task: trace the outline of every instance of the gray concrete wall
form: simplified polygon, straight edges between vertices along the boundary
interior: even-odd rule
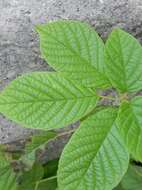
[[[40,58],[39,45],[39,41],[37,35],[34,30],[34,26],[39,23],[44,23],[52,20],[63,19],[73,19],[84,20],[88,22],[95,27],[97,31],[104,39],[112,29],[112,28],[117,26],[122,28],[131,33],[138,39],[142,42],[142,0],[0,0],[0,90],[4,88],[4,86],[19,75],[28,72],[39,70],[50,70],[49,66]],[[14,123],[9,121],[0,114],[0,142],[5,142],[22,138],[22,137],[32,133],[31,130],[27,130],[23,129]]]

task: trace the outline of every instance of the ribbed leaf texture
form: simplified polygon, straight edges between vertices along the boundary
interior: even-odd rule
[[[119,115],[117,120],[118,120],[117,124],[122,134],[131,154],[132,154],[135,159],[142,161],[142,97],[135,97],[135,98],[130,101],[130,102],[123,102],[120,108]]]
[[[103,42],[96,32],[87,24],[77,21],[57,21],[51,23],[42,25],[38,25],[36,28],[40,36],[41,49],[42,55],[46,60],[55,70],[59,71],[63,71],[65,75],[67,74],[71,78],[76,80],[76,82],[82,82],[84,85],[104,87],[109,86],[110,84],[104,74],[104,46]]]
[[[96,70],[94,69],[93,73],[91,69],[91,71],[86,70],[82,71],[76,71],[78,70],[71,72],[73,71],[63,72],[57,72],[63,76],[67,77],[74,82],[78,84],[81,84],[86,87],[91,87],[89,88],[93,87],[97,89],[106,89],[110,87],[111,87],[111,85],[108,81],[104,75],[105,74],[102,74]]]
[[[126,171],[128,167],[129,158],[128,154],[121,137],[115,124],[115,120],[117,115],[117,110],[113,108],[106,108],[91,116],[81,124],[80,128],[77,130],[65,148],[63,152],[59,163],[58,180],[59,190],[110,190],[114,188],[120,181],[122,177]]]
[[[9,168],[5,168],[5,172],[4,170],[3,175],[0,175],[0,190],[17,190],[16,181],[16,177],[17,179],[16,174],[12,171],[13,170]]]
[[[15,80],[1,93],[0,98],[0,112],[2,113],[14,121],[22,124],[26,127],[47,129],[64,127],[65,126],[76,121],[86,114],[95,107],[97,99],[96,93],[92,90],[73,83],[66,78],[64,78],[55,73],[40,72],[38,73],[34,73],[30,74],[20,77]]]
[[[120,29],[115,29],[111,34],[106,42],[105,51],[106,71],[107,75],[111,82],[113,86],[114,87],[118,89],[122,92],[133,92],[137,91],[142,88],[142,48],[141,46],[136,39],[129,34],[125,32]]]

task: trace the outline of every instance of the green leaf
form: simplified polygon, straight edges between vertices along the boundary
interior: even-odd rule
[[[48,178],[40,181],[38,182],[36,187],[35,190],[56,190],[57,188],[57,178],[55,177],[51,177],[53,178]]]
[[[22,124],[26,127],[47,129],[58,128],[63,127],[74,122],[75,122],[92,110],[95,106],[98,98],[93,90],[83,87],[72,82],[66,78],[62,77],[55,73],[40,72],[30,74],[20,77],[15,80],[1,93],[0,98],[0,112],[2,113],[14,121]]]
[[[121,106],[120,107],[119,113],[117,121],[117,124],[129,150],[135,159],[140,160],[142,161],[142,97],[136,97],[129,102],[123,102]]]
[[[0,174],[3,167],[4,168],[8,166],[9,164],[9,162],[4,151],[4,145],[0,145]]]
[[[31,167],[36,159],[36,153],[40,148],[40,150],[45,148],[45,146],[49,140],[53,139],[56,135],[56,133],[55,132],[47,131],[47,132],[45,131],[39,134],[35,134],[37,135],[32,136],[32,138],[31,142],[28,142],[25,147],[25,154],[20,158],[24,161],[27,161],[25,162],[30,164],[28,165],[31,165]]]
[[[88,72],[87,70],[83,72],[84,71],[76,71],[78,70],[71,72],[73,71],[63,72],[57,72],[63,76],[67,77],[75,83],[80,84],[81,84],[86,87],[91,88],[93,87],[98,89],[102,88],[100,89],[105,89],[110,87],[111,85],[106,78],[106,77],[96,70],[94,68],[93,72],[91,71]]]
[[[36,163],[35,163],[32,168],[32,169],[28,171],[24,171],[18,179],[19,183],[19,189],[22,190],[35,190],[35,187],[38,180],[39,182],[42,178],[44,174],[44,172],[43,168],[40,164]]]
[[[12,171],[12,168],[11,170],[8,166],[6,169],[5,167],[5,170],[3,174],[4,175],[0,175],[0,190],[17,190],[16,180],[17,178],[16,174]]]
[[[39,148],[40,146],[47,142],[51,139],[55,137],[56,136],[56,132],[47,131],[49,132],[44,131],[44,132],[39,133],[41,134],[34,134],[36,135],[32,136],[32,139],[30,143],[29,141],[26,145],[25,149],[25,153],[27,153],[27,154],[32,152]]]
[[[118,89],[122,92],[134,92],[139,90],[142,89],[142,48],[141,46],[135,38],[129,34],[119,29],[115,29],[110,35],[106,43],[105,50],[106,67],[106,71],[107,75],[111,82],[113,86],[114,87]]]
[[[115,120],[117,115],[117,109],[113,108],[106,108],[102,110],[91,116],[81,124],[80,128],[76,131],[67,145],[64,150],[59,163],[58,180],[59,190],[69,190],[73,189],[78,190],[110,190],[114,188],[120,181],[122,177],[126,171],[128,166],[129,158],[128,153],[125,147],[121,137],[115,124]]]
[[[56,176],[57,175],[58,163],[59,160],[57,159],[58,160],[54,160],[48,161],[48,163],[44,165],[44,178],[48,178],[54,176]]]
[[[122,188],[121,184],[120,184],[115,188],[112,190],[127,190],[123,188]]]
[[[128,170],[126,174],[123,179],[122,178],[121,184],[124,189],[125,190],[141,190],[142,188],[142,167],[134,166],[131,165]]]
[[[104,69],[104,46],[103,42],[99,37],[97,33],[88,24],[77,21],[57,21],[50,23],[36,26],[36,28],[40,35],[41,45],[42,54],[45,59],[56,69],[61,71],[66,71],[66,69],[71,71],[72,69],[74,70],[73,66],[80,65],[80,64],[85,65],[91,66],[91,65],[96,68],[103,73]]]
[[[1,144],[0,147],[0,179],[1,177],[7,170],[10,166],[10,163],[7,156],[5,152],[5,145]]]
[[[103,42],[96,32],[88,24],[77,21],[58,21],[42,25],[38,25],[36,28],[40,36],[41,48],[42,55],[45,60],[56,70],[62,72],[67,75],[71,78],[80,83],[82,81],[83,84],[89,86],[101,86],[105,87],[110,85],[104,73],[104,46]]]

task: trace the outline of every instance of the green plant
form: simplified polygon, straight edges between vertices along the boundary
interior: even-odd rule
[[[37,26],[36,28],[40,36],[42,56],[55,71],[53,72],[36,72],[19,77],[15,80],[2,91],[0,95],[0,112],[9,118],[25,127],[48,130],[60,128],[80,120],[80,126],[73,135],[63,151],[59,163],[57,177],[57,181],[51,181],[51,185],[52,189],[65,190],[110,190],[114,188],[119,184],[118,189],[122,189],[129,190],[128,179],[133,177],[131,167],[121,184],[120,182],[122,178],[127,171],[129,164],[129,156],[133,160],[142,161],[142,107],[142,98],[138,93],[142,88],[142,48],[138,41],[129,34],[120,29],[114,29],[105,44],[94,30],[86,24],[78,21],[58,21],[47,24]],[[134,183],[141,182],[141,178],[137,181],[132,182],[134,187]],[[56,179],[52,175],[50,179]],[[46,182],[42,187],[46,187]]]
[[[42,151],[47,144],[49,140],[56,138],[57,133],[49,131],[51,132],[46,132],[35,135],[32,137],[31,142],[27,142],[25,146],[25,150],[23,153],[19,152],[18,151],[15,157],[15,152],[9,152],[9,144],[3,145],[1,145],[0,150],[0,189],[11,190],[46,190],[44,189],[54,190],[57,183],[56,174],[57,173],[58,159],[50,161],[49,161],[45,164],[40,161],[36,156],[39,150]],[[54,182],[54,186],[52,185]]]

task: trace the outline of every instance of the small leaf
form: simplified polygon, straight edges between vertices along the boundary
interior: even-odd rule
[[[106,65],[106,71],[107,75],[111,82],[113,86],[114,87],[118,89],[122,92],[134,92],[139,90],[142,89],[142,48],[141,46],[135,38],[129,34],[119,29],[115,29],[111,34],[108,39],[106,43],[105,49]]]
[[[45,132],[41,132],[40,134],[36,134],[32,136],[32,138],[31,142],[27,143],[25,149],[25,153],[27,153],[27,154],[32,152],[33,151],[34,151],[40,147],[42,145],[47,142],[49,141],[47,140],[53,139],[56,135],[56,133],[54,132],[49,131],[47,132],[43,131]]]
[[[56,177],[51,177],[53,178],[48,178],[40,181],[38,182],[36,187],[35,190],[56,190],[57,188],[57,181]]]
[[[32,168],[32,169],[28,171],[24,171],[18,179],[19,185],[19,189],[22,190],[35,190],[35,188],[37,181],[41,180],[44,174],[43,168],[40,164],[36,163],[35,163]]]
[[[73,189],[78,190],[112,190],[116,186],[117,186],[128,167],[129,157],[126,149],[116,126],[115,125],[115,121],[117,114],[117,110],[113,108],[106,108],[102,110],[91,116],[81,124],[80,128],[74,134],[69,142],[66,146],[63,152],[59,163],[58,180],[59,190],[69,190]]]
[[[14,121],[22,124],[26,127],[46,129],[60,128],[77,121],[78,120],[92,110],[95,106],[98,98],[93,90],[83,87],[72,82],[66,78],[62,77],[55,73],[38,72],[40,73],[34,73],[30,74],[20,77],[15,80],[1,93],[0,98],[0,112],[2,113]]]
[[[24,162],[25,160],[27,164],[32,166],[34,162],[36,159],[36,153],[38,149],[44,149],[45,147],[45,146],[49,140],[54,138],[56,135],[56,133],[54,132],[49,131],[47,132],[45,131],[39,134],[37,134],[32,137],[32,141],[27,143],[25,147],[25,153],[21,158]]]
[[[36,28],[40,35],[41,49],[42,55],[48,63],[50,65],[56,70],[61,72],[65,72],[69,73],[69,77],[73,79],[78,79],[75,81],[81,82],[85,85],[94,86],[102,85],[106,86],[110,85],[110,84],[104,73],[104,46],[103,42],[96,32],[88,24],[77,21],[58,21],[42,25],[38,25]]]
[[[142,161],[142,97],[136,97],[129,102],[123,102],[120,108],[118,117],[117,122],[117,124],[129,150],[135,159],[140,160]]]

